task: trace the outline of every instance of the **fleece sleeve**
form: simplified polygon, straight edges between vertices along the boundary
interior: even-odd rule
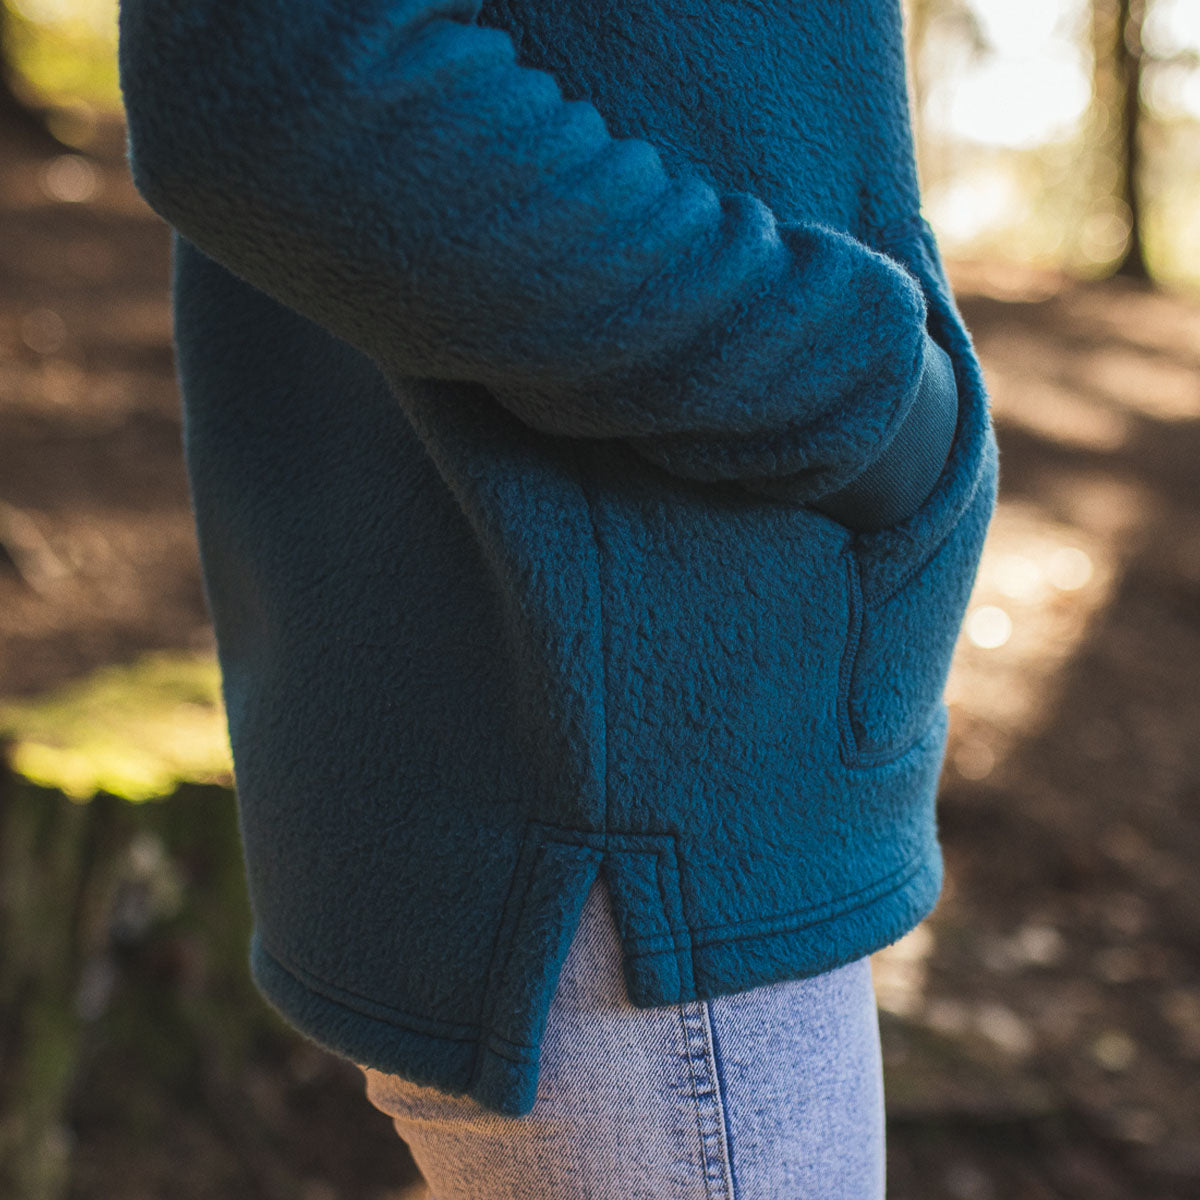
[[[479,0],[122,0],[119,11],[119,60],[132,177],[143,198],[186,239],[245,280],[363,350],[388,374],[477,382],[523,422],[550,435],[621,439],[667,470],[697,480],[771,480],[795,499],[835,493],[869,469],[904,428],[938,348],[925,331],[925,299],[915,279],[895,261],[828,225],[782,220],[750,192],[721,192],[697,176],[667,172],[653,144],[612,134],[590,100],[567,99],[549,71],[520,64],[509,32],[476,23]]]

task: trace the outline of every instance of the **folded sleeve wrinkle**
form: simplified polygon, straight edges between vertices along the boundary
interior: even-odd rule
[[[834,490],[863,471],[900,428],[916,397],[925,354],[925,299],[916,280],[899,263],[844,232],[816,222],[783,221],[750,192],[719,192],[698,176],[669,174],[652,143],[613,135],[591,101],[567,98],[549,71],[520,64],[509,32],[476,23],[476,0],[121,0],[119,46],[131,173],[141,196],[185,238],[233,273],[369,354],[387,374],[478,382],[517,418],[545,434],[620,439],[665,470],[703,481],[788,476],[790,493],[801,499]]]

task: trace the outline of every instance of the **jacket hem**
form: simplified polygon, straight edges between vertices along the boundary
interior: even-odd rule
[[[859,903],[831,912],[815,908],[804,922],[788,914],[788,925],[771,928],[771,919],[680,932],[671,945],[649,949],[622,942],[623,969],[630,1003],[640,1009],[715,997],[773,983],[823,973],[870,954],[903,936],[934,908],[942,885],[942,857],[936,842],[906,868],[859,892]],[[523,1116],[535,1104],[540,1043],[523,1045],[482,1024],[445,1022],[411,1014],[330,983],[269,949],[257,924],[250,935],[250,976],[265,1001],[290,1025],[310,1041],[356,1064],[473,1099],[486,1109],[509,1116]],[[690,978],[682,979],[676,962],[681,950],[691,963]],[[552,996],[558,976],[545,981]],[[725,930],[738,930],[727,936],[711,936]]]
[[[773,924],[770,919],[707,929],[709,935],[726,928],[738,932],[689,941],[692,984],[682,983],[671,959],[678,951],[673,945],[644,950],[625,946],[625,970],[630,1002],[639,1008],[711,998],[777,982],[821,974],[871,954],[902,937],[932,911],[940,894],[944,872],[940,848],[935,844],[887,881],[862,889],[860,902],[832,913],[815,908],[805,921],[790,916],[786,924]]]

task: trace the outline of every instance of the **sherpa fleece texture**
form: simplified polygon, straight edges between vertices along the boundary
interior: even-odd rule
[[[122,0],[120,64],[135,185],[174,229],[173,299],[186,454],[206,593],[218,641],[253,914],[249,964],[263,996],[308,1037],[344,1056],[520,1116],[534,1105],[544,1019],[590,883],[599,869],[608,877],[632,1003],[659,1006],[825,971],[893,942],[933,908],[941,883],[934,800],[947,731],[943,686],[995,499],[998,464],[984,381],[920,204],[911,140],[899,0],[185,0]]]

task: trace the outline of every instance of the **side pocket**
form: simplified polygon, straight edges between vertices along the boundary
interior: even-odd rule
[[[961,397],[959,418],[949,458],[934,490],[911,517],[886,529],[852,536],[844,552],[849,620],[839,679],[837,714],[843,761],[850,767],[871,767],[892,761],[914,747],[938,715],[955,645],[971,592],[996,499],[998,480],[998,452],[981,375],[964,333],[955,354]]]

